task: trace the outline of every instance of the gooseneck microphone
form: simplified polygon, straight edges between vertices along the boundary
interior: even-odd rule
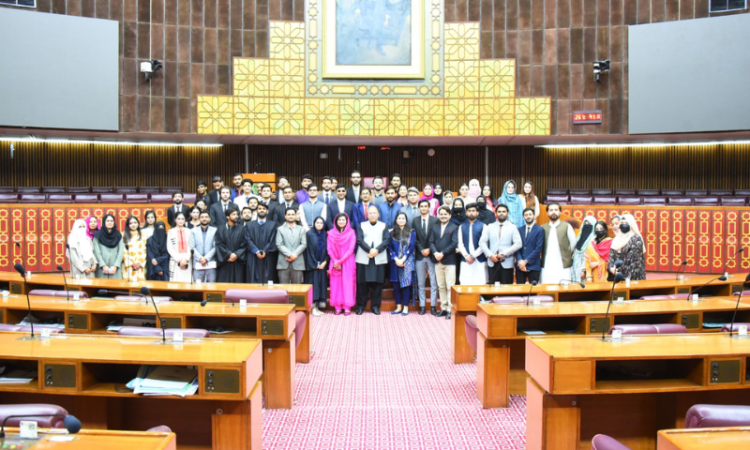
[[[191,280],[191,285],[194,284],[194,273],[192,268],[191,265],[194,264],[194,249],[190,249],[190,261],[188,265],[188,269],[190,270]]]
[[[530,282],[530,288],[526,298],[526,306],[529,306],[529,302],[531,293],[532,293],[532,289],[537,285],[537,281],[534,280]]]
[[[679,276],[684,273],[684,271],[688,262],[687,260],[683,260],[681,263],[681,268],[676,275],[676,280],[679,280]]]
[[[72,434],[78,433],[81,429],[82,425],[79,419],[72,415],[62,414],[31,414],[27,415],[10,415],[5,418],[2,423],[2,427],[0,427],[0,438],[4,438],[6,437],[4,429],[8,420],[14,418],[26,418],[49,417],[64,417],[63,422],[67,431]]]
[[[29,322],[31,331],[31,339],[34,340],[34,330],[33,319],[28,290],[26,286],[26,271],[24,267],[19,263],[14,264],[14,269],[19,273],[23,280],[23,286],[24,292],[26,292],[26,296],[27,300]]]
[[[558,284],[559,285],[560,285],[564,282],[574,283],[579,285],[581,288],[585,288],[585,284],[580,281],[576,280],[568,279],[561,279]]]
[[[739,292],[735,310],[732,319],[729,330],[730,334],[729,333],[730,338],[732,337],[733,333],[733,327],[735,322],[736,316],[741,300],[744,287],[750,283],[750,272],[741,286],[740,292]]]
[[[691,288],[689,295],[687,300],[690,301],[693,295],[708,285],[712,282],[718,280],[722,281],[726,281],[727,279],[728,278],[723,275],[722,276],[714,278],[710,280],[701,286],[696,289]]]
[[[66,300],[70,302],[70,291],[67,282],[65,271],[62,265],[57,265],[56,269],[61,273],[62,273],[63,278],[66,292]]]
[[[738,250],[729,258],[726,261],[722,271],[722,275],[727,273],[727,269],[729,262],[735,259],[739,254],[744,252],[745,248],[743,247]]]
[[[604,320],[605,326],[602,332],[602,340],[605,340],[606,333],[608,330],[606,326],[610,309],[614,298],[615,285],[625,280],[625,276],[621,273],[617,273],[614,278],[611,289],[611,294]]]
[[[140,291],[143,296],[150,297],[156,313],[158,321],[159,321],[162,331],[163,343],[166,344],[166,325],[165,321],[161,318],[157,307],[153,297],[148,287],[143,286]]]
[[[208,302],[208,301],[209,300],[205,299],[200,302],[201,307],[205,307]]]
[[[131,292],[123,291],[101,289],[100,289],[96,292],[98,296],[102,296],[114,294],[117,295],[127,295],[129,296],[133,294]]]

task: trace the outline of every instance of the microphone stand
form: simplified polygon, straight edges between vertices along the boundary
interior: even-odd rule
[[[192,266],[194,263],[194,249],[190,249],[190,260],[188,266],[189,271],[190,269],[191,281],[191,285],[195,284],[194,283],[194,272]]]
[[[26,294],[28,311],[28,322],[30,325],[31,334],[29,338],[25,337],[20,338],[20,340],[37,340],[34,333],[34,327],[33,322],[35,319],[32,314],[32,313],[28,291],[26,284],[26,270],[21,264],[17,263],[14,266],[14,268],[21,276],[23,280],[23,289]]]
[[[696,289],[691,288],[687,301],[691,301],[692,296],[697,292],[708,285],[715,280],[726,281],[727,279],[728,278],[723,275],[722,276],[709,280],[708,282]]]
[[[66,294],[66,300],[70,302],[70,293],[66,278],[65,272],[63,267],[61,266],[63,265],[57,265],[57,270],[62,274],[65,286]]]
[[[681,263],[681,268],[676,275],[676,276],[675,280],[679,280],[680,275],[683,274],[687,264],[688,264],[688,262],[687,260],[683,260]]]
[[[732,255],[732,257],[727,259],[723,268],[722,274],[726,276],[727,272],[728,263],[736,258],[737,255],[744,252],[746,248],[742,247]]]
[[[620,273],[617,273],[614,278],[611,289],[611,294],[610,299],[608,303],[606,312],[605,317],[605,324],[607,323],[609,313],[614,297],[614,293],[615,285],[625,280],[625,276]],[[602,340],[605,341],[606,339],[606,332],[609,330],[604,326],[602,333]]]
[[[729,335],[731,339],[733,336],[733,327],[735,322],[736,316],[742,296],[743,291],[742,290],[749,282],[750,284],[750,274],[748,274],[746,278],[741,287],[741,289],[738,295],[738,298],[731,322],[729,330]]]
[[[22,246],[20,242],[15,242],[15,246],[19,249],[19,251],[21,254],[21,258],[24,269],[26,264]]]
[[[147,297],[150,296],[153,305],[159,322],[161,326],[162,332],[162,344],[166,344],[166,322],[162,319],[160,315],[154,299],[148,287],[145,286],[141,288],[141,294]]]
[[[527,308],[529,306],[530,296],[532,292],[532,290],[537,284],[537,282],[535,280],[530,282],[530,288],[526,298],[526,304]]]

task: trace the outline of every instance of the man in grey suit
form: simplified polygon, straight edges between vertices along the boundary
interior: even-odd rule
[[[215,238],[217,229],[213,227],[209,226],[211,219],[209,212],[205,210],[200,213],[200,226],[196,227],[191,230],[191,237],[192,241],[190,248],[194,249],[193,256],[194,280],[209,283],[216,282]]]
[[[292,208],[288,208],[285,212],[285,217],[286,223],[278,228],[276,236],[276,244],[279,254],[277,265],[278,275],[280,283],[287,284],[302,284],[303,280],[303,272],[305,268],[304,258],[299,258],[307,247],[306,233],[303,227],[296,224],[296,210]]]
[[[492,284],[499,282],[503,284],[513,284],[514,254],[523,247],[520,234],[517,227],[507,220],[508,214],[508,206],[499,203],[496,207],[497,221],[489,225],[485,226],[479,244],[482,251],[488,259],[489,273],[489,283]]]

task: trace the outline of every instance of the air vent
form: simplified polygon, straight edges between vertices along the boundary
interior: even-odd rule
[[[5,5],[10,5],[14,6],[32,8],[36,8],[36,0],[0,0],[0,4]]]
[[[710,13],[730,11],[737,10],[742,10],[747,8],[747,0],[711,0],[709,6],[709,11]]]

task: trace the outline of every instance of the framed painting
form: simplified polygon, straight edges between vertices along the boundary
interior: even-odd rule
[[[323,19],[322,54],[323,78],[346,79],[417,79],[425,77],[424,51],[424,0],[322,0]]]

